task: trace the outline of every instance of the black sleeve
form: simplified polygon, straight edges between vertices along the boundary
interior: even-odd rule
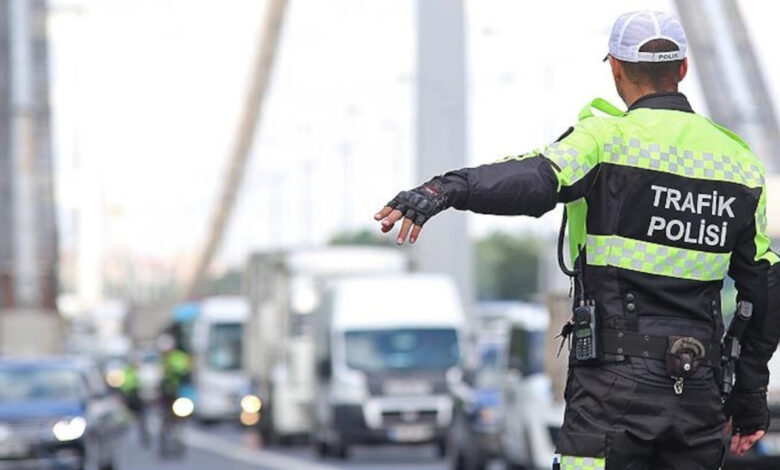
[[[526,215],[538,217],[554,208],[558,200],[558,181],[551,161],[539,154],[518,159],[509,159],[491,164],[451,171],[436,178],[442,186],[447,196],[448,206],[483,214],[506,215]]]
[[[738,300],[746,300],[753,303],[754,310],[742,342],[742,352],[736,367],[736,390],[752,391],[766,388],[769,380],[768,363],[780,340],[780,259],[769,247],[769,239],[761,222],[766,220],[764,204],[760,203],[757,208],[757,217],[740,233],[736,247],[732,255],[729,271],[729,275],[734,279],[738,293]]]

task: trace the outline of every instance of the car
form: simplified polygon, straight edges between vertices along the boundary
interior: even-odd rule
[[[506,470],[525,469],[548,469],[554,457],[557,435],[563,423],[564,403],[555,398],[550,377],[546,372],[544,351],[549,325],[549,315],[545,308],[538,305],[519,303],[507,309],[506,316],[508,321],[506,337],[507,345],[503,362],[505,370],[502,389],[501,412],[501,448]]]
[[[67,358],[42,358],[38,359],[0,359],[0,470],[9,469],[19,470],[52,468],[74,470],[100,469],[107,470],[116,469],[119,458],[119,450],[129,424],[126,411],[117,396],[109,392],[99,368],[89,361]]]
[[[500,361],[505,346],[500,342],[491,341],[480,344],[478,348],[478,363],[464,369],[462,380],[450,388],[453,398],[453,420],[448,432],[447,451],[451,470],[484,470],[489,462],[500,455],[499,418],[501,399],[501,388],[503,377]]]

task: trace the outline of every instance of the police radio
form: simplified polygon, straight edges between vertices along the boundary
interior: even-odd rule
[[[599,325],[595,301],[585,299],[585,293],[583,275],[581,264],[585,256],[584,252],[580,252],[579,261],[580,267],[570,271],[564,260],[563,248],[567,218],[567,212],[564,207],[563,217],[558,240],[558,260],[561,270],[577,284],[576,294],[578,298],[577,305],[573,310],[571,321],[564,326],[561,334],[564,338],[573,335],[574,358],[579,361],[587,361],[599,359],[600,355],[599,338]]]
[[[584,304],[574,308],[572,318],[572,329],[575,357],[577,360],[584,361],[598,359],[598,343],[597,336],[598,328],[595,301],[589,301]]]

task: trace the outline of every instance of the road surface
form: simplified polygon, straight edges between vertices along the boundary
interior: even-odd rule
[[[307,446],[264,448],[253,434],[230,425],[205,427],[191,424],[185,428],[184,439],[188,447],[182,460],[162,460],[157,457],[155,444],[147,450],[141,446],[134,431],[129,435],[123,454],[121,470],[395,470],[449,470],[446,461],[438,457],[433,446],[404,447],[400,446],[356,447],[348,460],[317,460]],[[500,470],[501,466],[495,466],[493,470]]]
[[[446,460],[438,458],[434,446],[405,447],[394,446],[358,447],[352,450],[350,458],[345,461],[332,459],[317,460],[308,446],[276,447],[262,447],[255,435],[232,425],[204,427],[189,423],[183,435],[188,448],[182,460],[160,460],[156,453],[156,446],[146,449],[141,446],[134,429],[128,437],[119,470],[449,470]],[[495,461],[488,470],[504,470],[504,466]]]

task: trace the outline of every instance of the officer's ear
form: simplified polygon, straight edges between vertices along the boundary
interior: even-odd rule
[[[682,60],[680,67],[678,71],[678,83],[682,81],[685,77],[687,75],[688,67],[688,61],[687,57]]]
[[[610,55],[609,54],[608,59],[611,69],[613,77],[616,82],[623,77],[623,71],[619,62],[619,61]]]
[[[612,76],[615,80],[615,83],[619,83],[623,78],[624,73],[623,72],[623,68],[620,64],[620,61],[609,55],[609,66],[612,70]]]

